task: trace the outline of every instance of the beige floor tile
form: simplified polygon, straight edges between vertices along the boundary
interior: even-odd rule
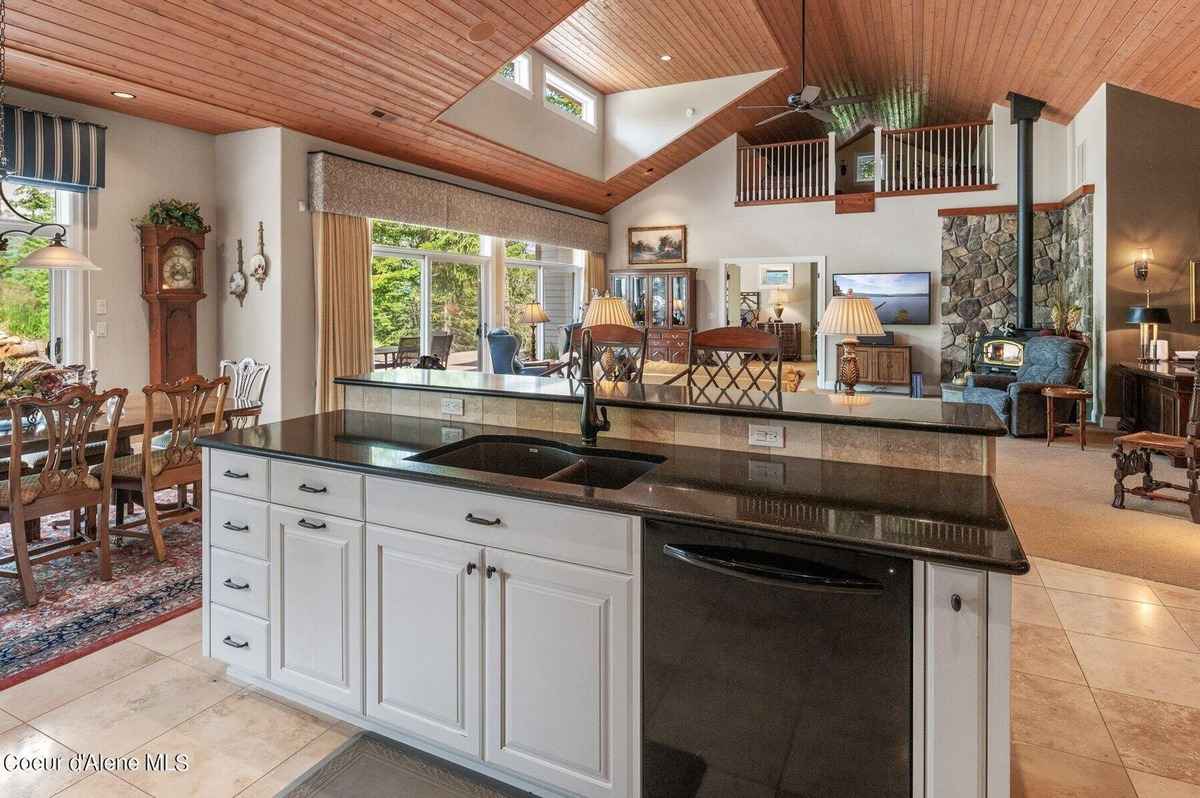
[[[1129,770],[1128,774],[1134,786],[1139,798],[1200,798],[1200,786],[1134,770]]]
[[[250,687],[249,691],[282,705],[299,711],[316,718],[324,723],[325,727],[330,727],[341,722],[334,717],[310,708],[290,699],[270,692],[257,687]]]
[[[1105,575],[1043,563],[1039,570],[1042,582],[1046,587],[1114,598],[1158,604],[1159,600],[1154,591],[1147,585],[1113,575]]]
[[[37,770],[3,767],[0,771],[0,794],[7,798],[32,798],[52,795],[84,777],[86,773],[71,772],[68,763],[74,752],[49,737],[26,725],[20,725],[0,735],[0,763],[10,755],[23,758],[48,760],[58,764],[54,769]]]
[[[331,728],[269,772],[242,792],[238,794],[238,798],[272,798],[295,779],[337,749],[353,736],[335,728]]]
[[[1200,646],[1200,610],[1194,610],[1175,607],[1168,607],[1169,611],[1197,646]]]
[[[1073,632],[1068,632],[1069,640],[1089,684],[1093,688],[1113,691],[1200,709],[1200,653],[1192,653]]]
[[[1102,570],[1072,563],[1040,557],[1032,557],[1039,567],[1043,566],[1072,571],[1104,578],[1108,578],[1140,584],[1146,584],[1146,580],[1138,576]]]
[[[1119,765],[1121,761],[1115,749],[1089,689],[1085,686],[1022,673],[1014,673],[1012,677],[1012,740],[1057,750]]]
[[[138,753],[189,753],[188,770],[180,772],[135,772],[127,775],[127,781],[152,795],[213,797],[235,795],[323,734],[328,725],[310,715],[282,705],[253,692],[244,692],[230,697],[181,724],[142,747]]]
[[[1013,598],[1012,617],[1013,621],[1028,623],[1051,627],[1062,627],[1046,591],[1043,587],[1025,584],[1016,583],[1013,586]]]
[[[184,615],[177,617],[129,638],[130,641],[164,655],[174,654],[201,640],[202,632],[202,613],[198,609]]]
[[[1016,575],[1013,578],[1015,583],[1027,584],[1041,586],[1042,582],[1040,578],[1040,574],[1036,563],[1030,558],[1030,570],[1026,574]]]
[[[204,656],[201,651],[202,646],[201,642],[197,642],[183,650],[171,655],[172,659],[195,668],[211,676],[222,676],[226,670],[226,663]]]
[[[1012,653],[1011,666],[1012,670],[1080,684],[1087,684],[1063,629],[1016,622],[1012,626]]]
[[[1148,582],[1149,586],[1155,591],[1162,603],[1168,606],[1200,611],[1200,590],[1196,590],[1157,582]]]
[[[76,783],[67,789],[57,794],[55,798],[146,798],[146,794],[128,783],[109,773],[96,773]]]
[[[159,654],[127,641],[119,642],[61,666],[0,692],[0,709],[26,720],[32,719],[154,662],[161,658]]]
[[[236,692],[237,688],[226,681],[207,676],[192,668],[170,659],[161,660],[34,719],[31,725],[80,752],[126,753],[142,745],[190,717]]]
[[[1065,629],[1130,641],[1190,651],[1198,650],[1167,608],[1159,605],[1050,589],[1048,593],[1057,615]]]
[[[1012,746],[1011,778],[1011,798],[1137,798],[1127,775],[1122,767],[1036,746],[1016,744]]]
[[[1200,784],[1200,710],[1102,690],[1092,691],[1125,767],[1185,782]]]
[[[0,711],[0,733],[3,733],[21,724],[21,720],[18,718],[1,710]],[[0,693],[1,697],[4,693]]]

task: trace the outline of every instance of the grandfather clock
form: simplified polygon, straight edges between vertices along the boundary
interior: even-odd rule
[[[205,236],[175,226],[142,225],[140,229],[142,256],[142,295],[149,305],[149,326],[150,348],[149,378],[151,383],[171,382],[197,372],[197,337],[196,304],[204,297],[202,260]]]

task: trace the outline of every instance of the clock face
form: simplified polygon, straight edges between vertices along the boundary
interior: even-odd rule
[[[164,254],[162,270],[163,288],[171,290],[185,290],[195,287],[196,273],[196,252],[190,244],[180,241],[176,241],[168,246]]]

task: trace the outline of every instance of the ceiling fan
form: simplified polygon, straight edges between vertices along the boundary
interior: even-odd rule
[[[748,106],[739,106],[739,110],[753,110],[786,109],[759,122],[754,126],[762,126],[793,113],[807,114],[827,124],[834,124],[835,118],[828,109],[835,106],[867,102],[873,99],[871,95],[857,95],[844,97],[820,99],[822,88],[806,84],[806,1],[802,0],[802,29],[801,82],[805,84],[801,92],[789,94],[784,105]]]

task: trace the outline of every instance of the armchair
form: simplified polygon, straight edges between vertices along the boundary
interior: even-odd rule
[[[1046,411],[1041,389],[1048,386],[1079,386],[1090,345],[1085,340],[1056,336],[1036,336],[1026,342],[1022,365],[1013,378],[1005,384],[1007,378],[996,375],[976,375],[971,377],[963,394],[963,402],[990,405],[1008,428],[1011,435],[1018,437],[1044,436],[1046,432]],[[1062,407],[1056,407],[1056,413],[1067,419],[1072,409],[1070,400],[1055,400],[1061,402]]]
[[[542,376],[547,369],[547,365],[532,366],[526,367],[517,356],[520,345],[519,339],[506,329],[500,328],[486,333],[492,364],[492,371],[496,374],[510,374],[530,376]]]

